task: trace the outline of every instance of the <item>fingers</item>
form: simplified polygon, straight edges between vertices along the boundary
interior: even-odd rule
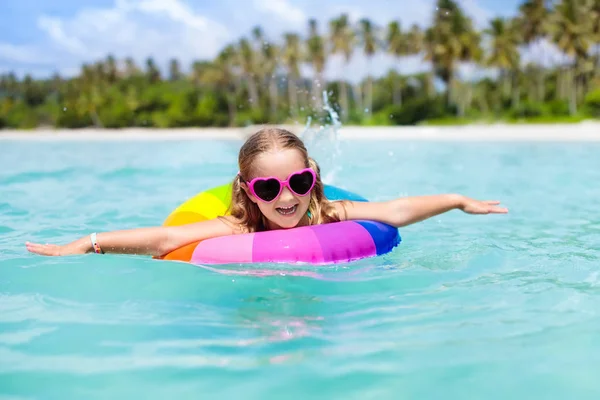
[[[26,247],[29,252],[36,254],[48,256],[59,256],[59,247],[55,245],[45,244],[41,244],[26,242]]]
[[[487,207],[488,212],[491,213],[508,213],[508,209],[505,207],[497,207],[497,205],[501,202],[497,200],[487,200],[481,202],[490,207]]]

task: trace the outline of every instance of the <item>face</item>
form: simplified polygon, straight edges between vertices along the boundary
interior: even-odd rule
[[[278,185],[273,181],[255,181],[253,194],[248,185],[253,179],[261,177],[272,177],[277,178],[282,182],[288,180],[293,173],[306,169],[304,159],[301,152],[295,149],[284,149],[267,152],[257,157],[253,165],[251,176],[245,177],[247,183],[241,185],[251,200],[258,205],[259,209],[270,223],[269,229],[292,228],[307,222],[306,216],[310,201],[310,191],[304,195],[300,195],[291,190],[286,185],[282,185],[281,194],[274,200],[268,203],[254,194],[263,192],[267,189],[274,189],[270,191],[275,195]],[[306,189],[312,180],[312,176],[308,171],[303,174],[294,176],[290,181],[291,188],[302,188]]]

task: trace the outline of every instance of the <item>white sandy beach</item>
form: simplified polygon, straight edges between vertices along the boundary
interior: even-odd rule
[[[378,127],[344,126],[339,129],[339,137],[343,140],[404,140],[453,141],[560,141],[565,142],[580,141],[585,142],[600,141],[600,121],[588,121],[577,124],[519,125],[507,125],[501,124],[487,125],[447,126],[410,126]],[[165,129],[131,128],[117,130],[89,128],[72,130],[66,129],[8,130],[0,130],[0,140],[83,140],[87,141],[126,140],[200,140],[205,139],[242,140],[263,126],[251,126],[242,128],[187,128]],[[302,124],[292,126],[282,126],[299,135],[305,128]]]

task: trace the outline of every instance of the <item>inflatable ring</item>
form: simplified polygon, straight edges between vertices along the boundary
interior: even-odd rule
[[[400,243],[401,239],[397,228],[380,222],[361,220],[351,220],[319,225],[299,227],[295,228],[218,237],[188,244],[161,257],[162,259],[183,261],[199,264],[257,263],[262,262],[285,263],[305,263],[318,265],[353,261],[358,259],[382,255],[389,252]],[[198,194],[175,209],[166,219],[162,226],[175,226],[207,220],[226,215],[231,198],[231,184],[225,184]],[[330,185],[324,185],[325,196],[331,200],[368,201],[358,195]]]

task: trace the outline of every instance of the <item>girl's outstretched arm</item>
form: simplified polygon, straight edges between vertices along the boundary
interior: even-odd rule
[[[508,213],[508,209],[498,206],[499,201],[481,201],[455,194],[436,195],[409,197],[382,202],[344,202],[344,208],[341,202],[337,202],[342,218],[351,220],[360,219],[370,219],[398,227],[406,226],[446,212],[455,209],[459,209],[470,214]]]
[[[98,233],[95,240],[104,253],[134,254],[142,254],[156,256],[160,256],[187,244],[214,237],[234,234],[232,227],[219,219],[205,221],[179,226],[142,228]],[[26,243],[27,250],[33,253],[49,256],[60,256],[89,253],[94,251],[90,234],[65,245]]]

